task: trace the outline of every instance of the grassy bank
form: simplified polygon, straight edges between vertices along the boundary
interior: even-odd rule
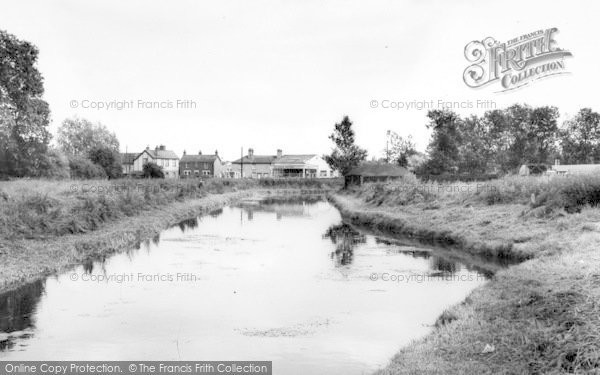
[[[336,189],[340,186],[340,181],[320,180],[266,180],[189,180],[177,181],[161,180],[69,181],[23,180],[0,182],[0,291],[11,289],[21,284],[70,267],[92,257],[109,254],[136,246],[139,242],[153,237],[168,226],[259,192],[281,192],[285,190],[293,190],[301,192]]]
[[[513,177],[484,183],[422,184],[412,180],[402,183],[367,185],[332,197],[348,219],[356,223],[392,233],[415,236],[454,245],[473,253],[522,260],[519,264],[498,272],[490,282],[474,291],[465,301],[442,314],[431,334],[401,350],[388,366],[378,374],[511,374],[594,373],[600,371],[600,224],[600,209],[596,208],[596,192],[600,191],[600,179],[592,177],[570,178],[524,178]]]

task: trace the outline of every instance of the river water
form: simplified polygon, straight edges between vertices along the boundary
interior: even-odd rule
[[[339,212],[326,201],[316,199],[288,201],[273,199],[224,208],[201,217],[183,222],[133,250],[84,264],[71,271],[30,284],[0,297],[0,360],[273,360],[274,374],[365,374],[384,366],[401,346],[428,333],[444,309],[463,300],[473,289],[485,282],[484,274],[469,266],[440,256],[439,252],[377,237],[343,224]]]

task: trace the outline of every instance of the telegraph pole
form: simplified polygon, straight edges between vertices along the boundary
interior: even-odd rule
[[[389,142],[390,130],[387,130],[386,135],[386,163],[389,163]]]
[[[241,148],[241,157],[240,162],[241,160],[240,178],[243,178],[243,156],[244,158],[243,153],[243,145]]]

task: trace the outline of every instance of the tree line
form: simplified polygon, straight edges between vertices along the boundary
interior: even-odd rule
[[[428,128],[433,132],[427,150],[427,159],[415,170],[419,173],[432,175],[447,174],[478,174],[515,172],[522,164],[552,164],[558,159],[564,164],[586,164],[600,162],[600,114],[584,107],[573,117],[566,120],[559,127],[559,109],[552,106],[533,107],[525,104],[515,104],[504,109],[489,110],[481,116],[474,115],[462,117],[449,110],[433,110],[428,112]]]

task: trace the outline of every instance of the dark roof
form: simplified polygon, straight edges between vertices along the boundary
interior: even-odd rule
[[[205,155],[197,154],[184,154],[180,160],[180,163],[185,162],[213,162],[217,159],[221,160],[220,159],[217,155],[213,155],[209,154]]]
[[[347,175],[350,176],[362,176],[383,177],[387,176],[394,177],[402,176],[406,175],[410,173],[406,168],[396,165],[392,164],[364,164],[350,170]]]
[[[120,153],[121,161],[122,164],[133,164],[134,162],[134,161],[139,154],[140,153]]]
[[[246,156],[243,157],[243,163],[246,164],[271,164],[277,157],[278,156],[270,155],[253,155],[252,157]],[[238,159],[232,162],[234,164],[241,164],[242,159]]]

